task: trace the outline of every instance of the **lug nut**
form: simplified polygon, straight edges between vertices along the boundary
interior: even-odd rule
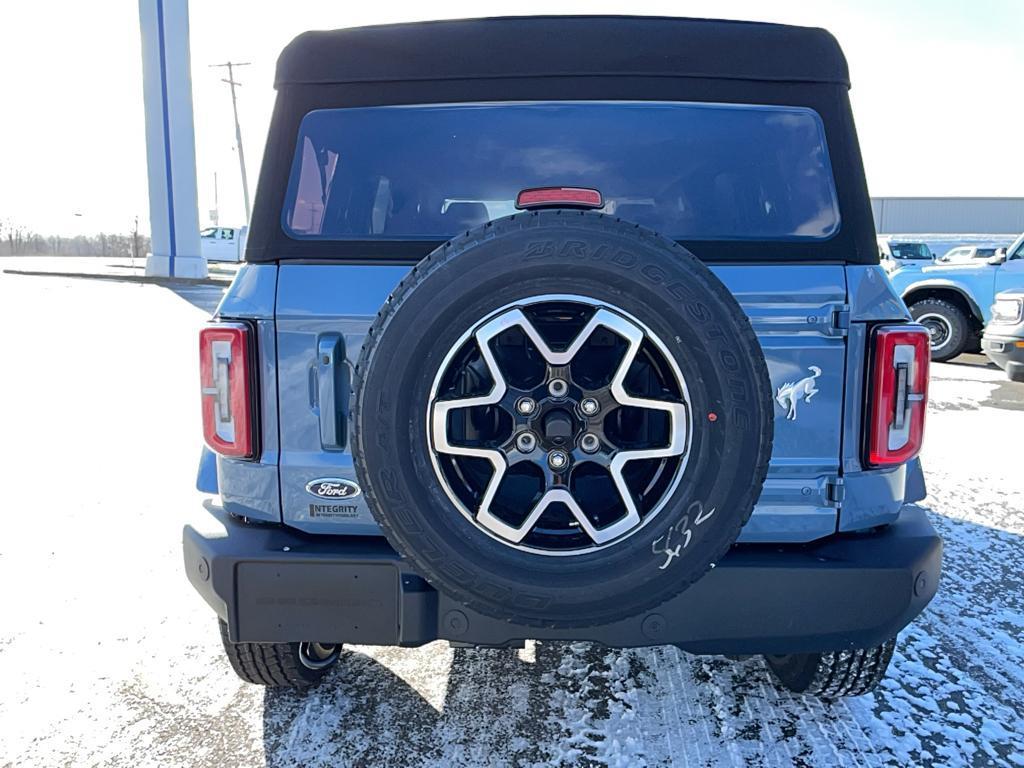
[[[523,415],[527,415],[531,414],[535,411],[536,407],[535,401],[528,397],[525,397],[518,400],[516,404],[516,408],[519,413]]]
[[[585,415],[590,416],[597,414],[600,409],[600,405],[596,399],[588,397],[582,400],[580,404],[580,409]]]
[[[600,441],[596,434],[590,433],[585,433],[581,439],[580,446],[583,451],[587,453],[594,453],[600,448]]]
[[[552,379],[548,385],[549,394],[553,397],[560,398],[565,396],[568,391],[568,384],[563,379]]]
[[[537,440],[533,433],[529,432],[521,432],[516,439],[516,445],[519,451],[525,453],[533,452],[537,444]]]
[[[558,450],[553,450],[548,455],[548,462],[550,467],[554,470],[564,469],[568,463],[568,456],[564,451]]]

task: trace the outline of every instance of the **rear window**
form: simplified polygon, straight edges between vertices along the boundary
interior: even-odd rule
[[[445,240],[464,230],[515,212],[514,201],[520,189],[548,186],[590,187],[600,190],[606,202],[603,210],[683,240],[823,240],[838,231],[840,217],[821,119],[813,110],[787,107],[647,102],[547,102],[374,107],[322,110],[309,113],[302,121],[281,223],[292,238],[352,240]]]

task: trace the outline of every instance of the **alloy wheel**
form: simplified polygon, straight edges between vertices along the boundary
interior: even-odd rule
[[[580,296],[536,296],[496,310],[469,329],[449,351],[434,380],[428,407],[428,428],[432,463],[443,488],[460,512],[478,529],[510,547],[545,555],[579,555],[620,542],[653,520],[675,490],[688,459],[691,431],[690,407],[685,381],[662,340],[640,321],[611,304]]]

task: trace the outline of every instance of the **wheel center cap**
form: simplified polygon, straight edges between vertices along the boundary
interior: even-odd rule
[[[575,425],[571,414],[561,409],[555,409],[550,411],[544,416],[543,423],[544,436],[552,443],[559,446],[568,444],[573,436]]]

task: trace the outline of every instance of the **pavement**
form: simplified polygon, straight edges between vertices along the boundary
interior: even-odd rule
[[[671,647],[619,651],[588,644],[529,643],[522,650],[467,650],[436,643],[415,650],[351,646],[321,687],[304,694],[266,690],[239,682],[223,657],[213,616],[184,579],[180,553],[180,526],[195,514],[202,497],[191,488],[201,441],[195,334],[221,296],[218,286],[172,286],[0,273],[0,358],[9,362],[0,379],[0,467],[5,481],[0,486],[0,766],[825,766],[1024,766],[1024,482],[1019,449],[1024,427],[1024,385],[1011,383],[979,357],[934,366],[924,464],[930,493],[923,505],[946,541],[945,570],[938,595],[925,614],[904,631],[889,674],[878,693],[829,704],[776,689],[762,661],[688,656]]]

